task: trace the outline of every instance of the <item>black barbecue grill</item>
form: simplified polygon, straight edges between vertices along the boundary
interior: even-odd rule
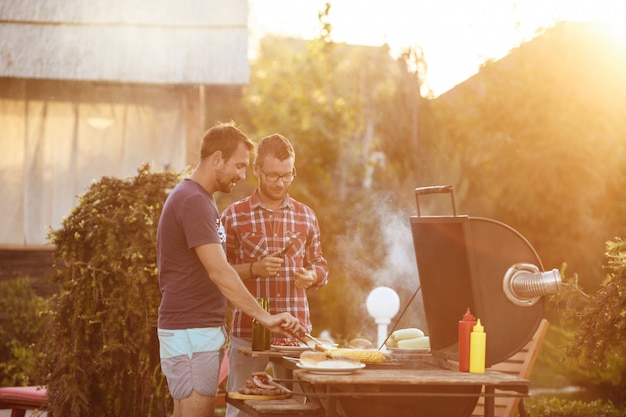
[[[557,270],[544,272],[540,258],[527,240],[514,229],[500,222],[491,219],[457,215],[452,186],[416,188],[417,215],[410,218],[417,265],[422,292],[424,310],[430,338],[431,350],[435,353],[439,351],[454,355],[458,350],[458,323],[468,307],[484,326],[487,334],[487,343],[485,363],[487,367],[507,359],[520,350],[532,338],[544,314],[544,295],[558,291],[561,281]],[[453,215],[437,216],[422,216],[420,208],[420,196],[442,192],[450,195]]]
[[[520,350],[532,337],[542,320],[544,311],[544,295],[558,291],[561,282],[558,270],[544,272],[539,256],[523,236],[507,225],[490,219],[457,215],[452,187],[448,186],[416,188],[417,216],[411,216],[410,221],[420,283],[413,296],[397,319],[397,323],[421,289],[431,348],[431,354],[413,355],[395,357],[392,364],[380,364],[378,370],[396,375],[399,370],[411,370],[417,379],[429,372],[459,370],[454,363],[458,358],[458,324],[468,307],[484,326],[487,336],[485,366],[489,366],[507,359]],[[406,380],[395,383],[393,377],[379,384],[365,383],[356,374],[350,383],[320,385],[322,399],[332,391],[345,417],[377,416],[386,417],[465,417],[471,415],[481,393],[482,385],[466,384],[465,373],[453,372],[445,383],[422,386]],[[420,207],[420,197],[429,194],[448,194],[452,202],[452,215],[438,216],[423,216]],[[311,394],[312,390],[305,385],[305,392]],[[367,365],[371,370],[377,369],[375,365]],[[453,378],[461,383],[451,383]]]

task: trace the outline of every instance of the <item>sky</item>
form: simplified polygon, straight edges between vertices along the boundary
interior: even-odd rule
[[[378,46],[388,43],[393,54],[408,46],[422,48],[428,67],[426,82],[436,96],[448,90],[476,73],[482,63],[488,60],[502,58],[513,48],[532,38],[543,28],[551,27],[556,20],[605,20],[619,27],[626,26],[626,1],[622,0],[388,0],[381,1],[367,0],[331,0],[330,21],[333,27],[332,36],[333,41],[354,44]],[[328,0],[249,0],[249,23],[251,52],[259,38],[269,33],[312,39],[319,34],[318,14]]]

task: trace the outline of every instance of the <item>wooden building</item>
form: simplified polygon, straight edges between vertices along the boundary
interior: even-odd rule
[[[156,170],[169,169],[178,170],[195,163],[197,149],[204,130],[217,120],[203,120],[207,108],[218,107],[226,95],[231,97],[249,80],[247,10],[247,0],[164,0],[158,1],[80,0],[0,0],[0,166],[1,195],[0,202],[0,280],[23,273],[24,254],[51,250],[46,237],[48,228],[56,229],[91,183],[105,175],[122,178],[135,174],[138,167],[147,161]],[[35,257],[49,261],[49,256]]]

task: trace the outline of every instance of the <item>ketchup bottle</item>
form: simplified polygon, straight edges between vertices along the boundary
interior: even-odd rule
[[[458,343],[459,357],[459,370],[463,372],[469,372],[470,356],[470,336],[474,326],[476,325],[476,318],[471,314],[469,306],[467,310],[459,324],[459,339]]]

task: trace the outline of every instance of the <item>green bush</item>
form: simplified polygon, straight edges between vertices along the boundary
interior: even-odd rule
[[[559,307],[564,325],[574,332],[561,356],[565,361],[561,360],[568,370],[568,378],[573,384],[602,393],[602,398],[611,401],[621,407],[626,404],[626,338],[626,292],[626,240],[619,238],[606,242],[606,277],[599,289],[589,296],[579,291],[568,291],[553,300]]]
[[[599,400],[588,402],[575,400],[575,401],[561,399],[554,397],[538,397],[524,400],[525,409],[529,417],[626,417],[626,409],[617,409],[612,403]]]
[[[38,384],[31,373],[35,360],[33,345],[41,336],[45,321],[39,314],[45,309],[45,300],[34,292],[29,277],[22,277],[0,283],[0,386],[22,386]]]
[[[165,413],[166,385],[159,366],[156,334],[157,312],[160,299],[158,284],[155,248],[156,228],[167,193],[179,180],[179,175],[172,173],[151,173],[147,164],[138,169],[138,175],[124,180],[106,177],[92,184],[60,228],[49,233],[50,241],[56,245],[52,278],[62,289],[51,298],[49,313],[50,320],[37,369],[47,384],[52,414],[67,417],[87,416],[151,416]]]

